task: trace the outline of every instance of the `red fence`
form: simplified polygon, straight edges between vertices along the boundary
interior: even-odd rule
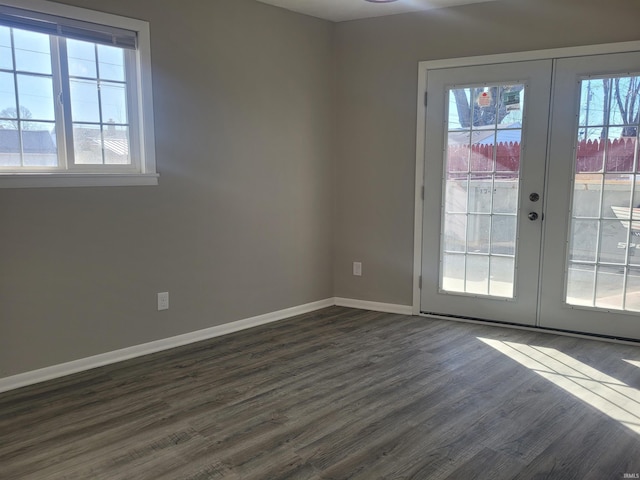
[[[467,145],[448,145],[448,172],[493,172],[494,147],[496,149],[496,172],[514,173],[519,171],[520,163],[520,142],[504,142],[497,145],[488,145],[478,144],[472,145],[470,150]],[[606,155],[606,164],[604,170],[608,173],[627,173],[634,172],[634,159],[637,148],[636,139],[629,138],[603,141],[596,140],[581,141],[577,148],[577,156],[576,173],[602,172],[605,157]],[[635,171],[640,171],[637,165]]]

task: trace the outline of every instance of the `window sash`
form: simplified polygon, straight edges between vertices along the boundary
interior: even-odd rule
[[[0,25],[61,37],[68,38],[133,50],[137,49],[137,32],[99,24],[71,19],[64,17],[41,13],[0,5]]]
[[[0,173],[27,173],[31,172],[50,173],[141,173],[140,144],[140,132],[137,109],[138,103],[136,84],[136,54],[134,50],[123,49],[125,76],[124,80],[127,108],[128,146],[130,164],[88,164],[76,163],[76,157],[74,149],[74,125],[71,108],[70,78],[66,42],[65,38],[53,35],[49,35],[53,86],[57,154],[58,158],[57,166],[0,166]],[[97,124],[102,132],[106,123],[102,122]],[[22,73],[15,69],[14,75]],[[104,149],[103,142],[100,147]],[[21,151],[21,157],[25,152]],[[21,139],[23,134],[19,133]]]

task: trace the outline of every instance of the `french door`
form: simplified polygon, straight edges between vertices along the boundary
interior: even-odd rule
[[[420,306],[422,312],[629,338],[640,338],[640,175],[638,148],[640,113],[640,53],[617,54],[530,61],[428,70],[427,78],[428,104],[426,110],[425,159]]]

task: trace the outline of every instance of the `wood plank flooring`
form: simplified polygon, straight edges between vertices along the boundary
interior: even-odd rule
[[[0,395],[0,479],[183,480],[226,479],[448,479],[623,479],[625,474],[640,474],[640,367],[624,360],[640,361],[640,348],[501,328],[332,307],[295,318],[25,388]],[[526,365],[511,356],[486,342],[503,345],[508,352],[533,345],[537,352],[561,352],[564,356],[560,367],[538,360]],[[558,386],[548,378],[599,386],[600,403],[594,406],[574,392]],[[622,404],[624,424],[619,414],[606,411],[613,401]]]

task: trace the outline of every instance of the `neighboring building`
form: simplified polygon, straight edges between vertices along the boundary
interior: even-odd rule
[[[57,166],[57,150],[54,133],[46,130],[22,130],[22,151],[24,155],[24,165],[29,166]],[[18,130],[0,128],[0,167],[5,166],[15,166],[21,164],[21,147],[20,136]]]

